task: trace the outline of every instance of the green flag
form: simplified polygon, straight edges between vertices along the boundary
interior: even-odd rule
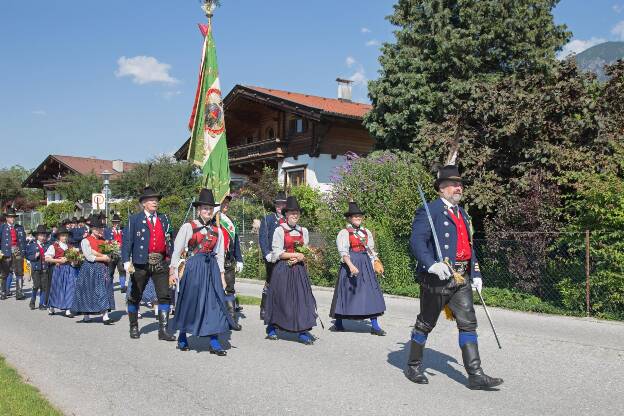
[[[205,186],[212,189],[216,200],[221,201],[229,193],[230,175],[224,116],[224,111],[219,79],[215,44],[212,34],[211,27],[207,27],[205,35],[199,81],[192,114],[189,126],[192,132],[189,148],[188,160],[201,168],[203,173]],[[199,26],[203,33],[205,27]]]

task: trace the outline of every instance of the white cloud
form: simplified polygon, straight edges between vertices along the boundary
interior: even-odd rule
[[[366,86],[368,80],[366,76],[365,71],[362,65],[359,65],[358,68],[355,73],[352,74],[349,78],[349,80],[353,81],[353,84],[357,86],[358,85],[362,85]]]
[[[362,27],[361,29],[361,33],[371,33],[371,30],[370,29],[366,27]]]
[[[31,112],[33,115],[42,116],[46,116],[47,114],[48,113],[44,110],[34,110]]]
[[[623,20],[619,22],[612,28],[611,33],[616,36],[617,36],[619,40],[624,40],[624,20]]]
[[[380,46],[381,43],[377,40],[375,39],[373,39],[366,42],[366,46]]]
[[[624,12],[624,5],[618,4],[614,4],[612,7],[613,11],[618,14],[620,14],[623,10]]]
[[[163,97],[166,99],[170,99],[174,97],[182,94],[182,91],[178,90],[173,90],[175,91],[165,91],[167,92],[163,93]]]
[[[606,41],[604,38],[599,38],[593,37],[588,40],[575,39],[571,41],[563,47],[562,51],[558,55],[558,59],[563,59],[572,54],[577,54],[595,45],[602,43]]]
[[[159,83],[174,84],[180,82],[174,78],[170,74],[171,65],[159,62],[156,58],[148,56],[137,56],[130,58],[123,56],[118,59],[118,69],[114,72],[118,78],[128,76],[132,77],[133,82],[141,85],[154,82]]]
[[[357,61],[351,56],[348,56],[345,61],[348,68],[352,67]]]

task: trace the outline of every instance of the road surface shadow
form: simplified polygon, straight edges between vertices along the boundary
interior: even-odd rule
[[[210,337],[202,337],[188,336],[189,348],[193,351],[197,353],[204,352],[208,352],[210,349]],[[223,349],[226,351],[236,347],[232,346],[230,342],[231,338],[231,334],[229,333],[219,334],[219,340]]]
[[[453,380],[463,385],[467,385],[467,378],[465,374],[451,365],[451,363],[458,364],[457,360],[453,357],[426,347],[423,359],[426,375],[435,377],[439,373],[444,374]],[[398,343],[402,348],[397,351],[391,351],[388,355],[387,362],[403,371],[406,366],[409,348],[409,342]],[[436,371],[432,373],[430,370]]]
[[[343,327],[346,329],[343,331],[331,331],[339,333],[341,332],[362,333],[371,333],[371,326],[368,320],[353,320],[343,319]],[[329,330],[334,324],[335,320],[332,319],[329,324]]]

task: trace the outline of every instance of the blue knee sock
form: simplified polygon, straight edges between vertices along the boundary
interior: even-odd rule
[[[169,311],[170,309],[170,304],[158,304],[157,307],[157,311]]]
[[[44,305],[45,303],[46,292],[44,291],[40,291],[39,299],[39,303],[40,305]]]
[[[221,350],[222,348],[217,335],[211,335],[210,338],[210,345],[213,349],[217,350]]]
[[[460,331],[459,334],[458,340],[460,348],[469,343],[478,344],[478,339],[477,334],[476,332]]]
[[[31,300],[34,302],[36,300],[37,294],[37,289],[35,288],[33,288],[31,294]]]
[[[12,282],[13,278],[13,274],[9,274],[7,277],[6,284],[6,289],[5,289],[7,293],[11,291]]]
[[[276,330],[274,326],[272,325],[268,325],[266,329],[266,332],[268,336],[276,336]]]
[[[369,319],[371,320],[371,324],[373,329],[378,331],[382,329],[381,328],[378,323],[378,321],[376,317]]]
[[[128,313],[138,313],[138,309],[137,305],[133,304],[129,304],[128,303],[127,308]]]
[[[423,333],[418,331],[412,331],[412,333],[411,340],[412,340],[422,345],[424,345],[425,344],[427,340],[428,334]]]
[[[188,344],[187,336],[186,332],[183,332],[181,331],[178,337],[178,344],[181,346],[187,346]]]
[[[125,275],[120,275],[119,277],[120,287],[125,288],[126,286],[126,279]]]
[[[336,328],[341,330],[344,329],[343,322],[344,321],[340,318],[336,318],[338,319],[335,319],[335,326]]]
[[[302,341],[306,342],[310,340],[311,340],[311,335],[306,332],[302,332],[300,333],[299,334],[299,339]]]

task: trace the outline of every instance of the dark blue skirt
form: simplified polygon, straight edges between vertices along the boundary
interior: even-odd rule
[[[101,263],[84,261],[80,269],[76,282],[76,286],[74,299],[71,310],[77,313],[100,313],[103,311],[109,311],[115,308],[113,285],[113,280],[109,273],[108,265]]]
[[[158,298],[156,294],[155,287],[152,279],[150,278],[143,292],[141,302],[142,304],[153,303],[151,304],[157,303]],[[127,286],[126,299],[130,295],[132,286],[132,279],[127,279]]]
[[[218,264],[214,255],[197,254],[187,260],[184,272],[179,284],[179,291],[175,316],[169,322],[169,328],[172,332],[178,330],[197,336],[207,336],[227,332],[234,323],[225,306],[225,295]]]
[[[386,308],[382,292],[371,262],[370,258],[366,252],[350,252],[350,257],[353,264],[358,268],[359,272],[358,277],[352,277],[347,265],[342,262],[339,272],[338,279],[336,283],[332,304],[330,311],[330,316],[334,318],[357,319],[364,319],[382,315]]]
[[[316,309],[316,301],[313,295],[310,282],[305,265],[301,262],[289,267],[287,260],[281,260],[274,266],[266,296],[264,323],[274,325],[281,329],[292,332],[301,332],[309,330],[316,325],[317,316]]]
[[[79,269],[68,264],[57,264],[53,269],[52,279],[48,304],[48,306],[63,310],[71,309],[74,301],[76,282],[79,271]]]

